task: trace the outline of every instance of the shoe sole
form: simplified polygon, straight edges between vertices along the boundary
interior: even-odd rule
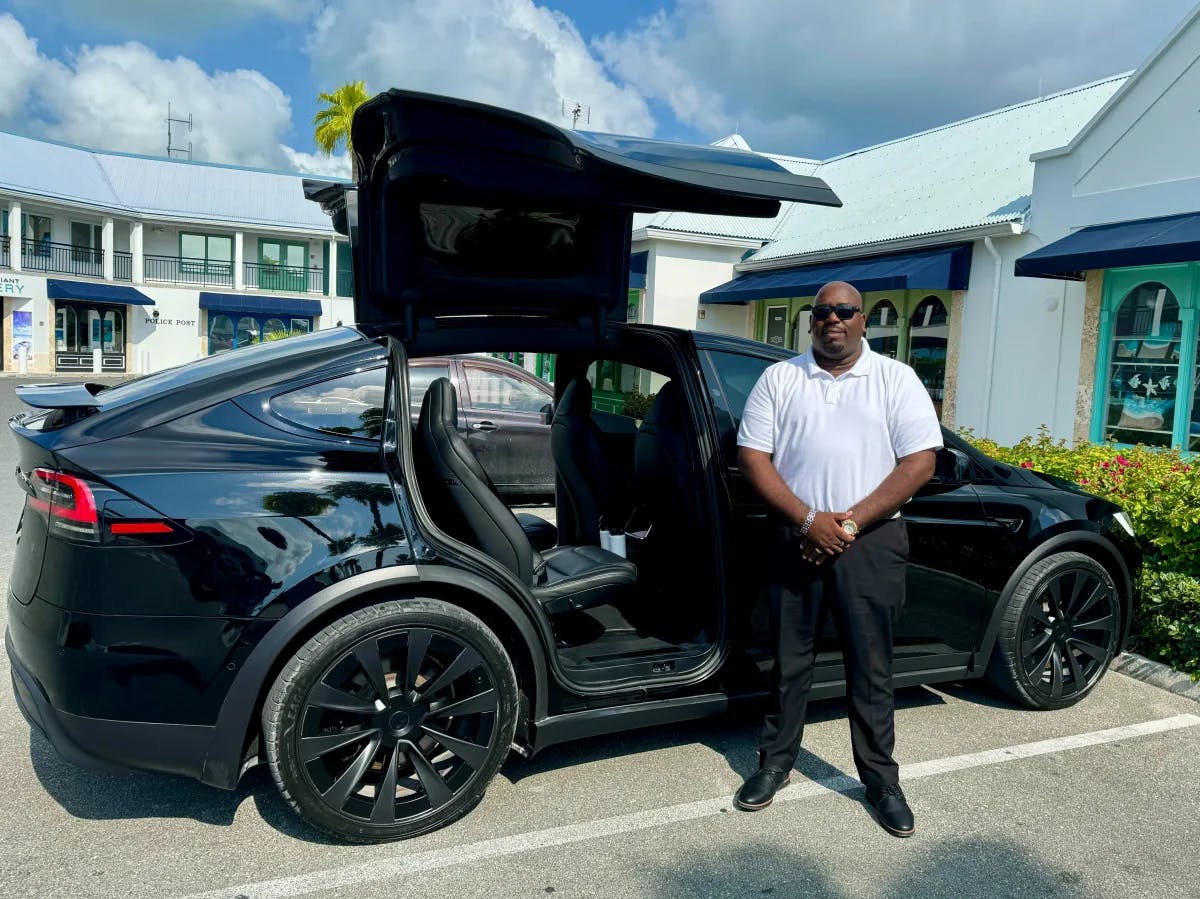
[[[754,804],[746,803],[739,799],[734,798],[734,806],[739,809],[745,811],[757,811],[768,807],[774,802],[774,795],[772,798],[761,804]],[[790,777],[776,788],[776,793],[790,784]]]
[[[880,826],[887,832],[892,835],[901,838],[905,838],[913,836],[915,833],[915,827],[907,830],[901,830],[893,828],[879,821]]]

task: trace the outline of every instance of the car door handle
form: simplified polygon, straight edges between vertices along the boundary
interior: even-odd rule
[[[471,425],[472,429],[480,431],[492,431],[497,430],[498,425],[490,421],[484,421],[476,422]]]

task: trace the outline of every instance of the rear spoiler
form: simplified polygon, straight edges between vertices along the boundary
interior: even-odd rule
[[[40,409],[97,409],[102,405],[96,398],[96,394],[105,389],[108,385],[94,383],[74,384],[35,384],[18,386],[15,391],[18,398],[27,405]]]

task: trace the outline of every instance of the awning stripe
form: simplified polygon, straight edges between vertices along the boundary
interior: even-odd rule
[[[849,282],[862,292],[899,289],[966,290],[969,278],[972,246],[968,243],[947,246],[907,253],[859,258],[747,274],[700,294],[700,303],[736,303],[773,298],[813,296],[825,283],[837,280]]]
[[[322,310],[321,301],[312,299],[204,292],[199,293],[199,308],[235,313],[269,314],[282,314],[313,317],[320,317]]]
[[[1016,276],[1054,278],[1068,280],[1082,280],[1086,271],[1135,266],[1200,261],[1200,212],[1129,221],[1084,228],[1018,259],[1013,267]]]
[[[49,299],[74,300],[101,303],[150,306],[155,305],[154,301],[138,290],[130,286],[60,279],[47,279],[47,295]]]

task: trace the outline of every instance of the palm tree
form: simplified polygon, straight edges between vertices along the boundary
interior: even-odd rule
[[[369,97],[363,80],[344,83],[331,93],[322,92],[318,96],[318,101],[327,105],[317,111],[313,118],[315,144],[328,157],[344,145],[351,158],[353,180],[357,181],[358,176],[357,165],[353,152],[351,125],[354,113]]]

